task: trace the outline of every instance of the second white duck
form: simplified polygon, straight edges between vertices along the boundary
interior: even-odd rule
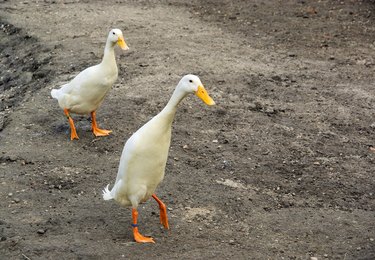
[[[118,77],[118,70],[115,57],[114,47],[117,43],[124,51],[129,49],[125,41],[121,30],[117,29],[112,29],[108,35],[105,47],[103,59],[100,64],[88,68],[79,73],[75,78],[68,83],[64,85],[59,89],[54,89],[50,92],[52,97],[58,100],[59,106],[64,110],[64,114],[67,116],[71,130],[71,140],[79,138],[73,120],[69,113],[84,114],[91,114],[92,122],[92,131],[95,136],[105,136],[110,134],[110,130],[99,129],[96,120],[96,111],[101,104],[105,96]]]
[[[153,197],[159,205],[160,211],[160,220],[164,227],[168,229],[169,227],[166,208],[165,204],[156,196],[155,191],[158,185],[163,179],[170,145],[172,124],[178,105],[184,97],[191,93],[195,93],[200,99],[208,105],[214,105],[215,103],[204,88],[199,78],[193,75],[186,75],[181,79],[169,101],[163,110],[144,125],[138,130],[127,140],[122,153],[116,180],[113,187],[110,191],[107,186],[103,191],[103,196],[104,200],[114,199],[122,206],[132,206],[133,229],[133,233],[135,241],[144,243],[146,242],[155,242],[151,237],[145,237],[139,233],[137,221],[138,215],[137,206],[141,203]]]

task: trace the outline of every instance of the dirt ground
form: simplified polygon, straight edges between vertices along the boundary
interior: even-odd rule
[[[375,181],[374,176],[375,154],[375,2],[362,0],[322,1],[198,0],[143,0],[139,1],[111,0],[39,0],[28,1],[0,0],[0,240],[0,259],[337,259],[375,259]],[[108,183],[113,184],[123,146],[127,138],[165,105],[181,76],[188,73],[197,74],[218,105],[210,108],[191,95],[181,103],[174,123],[172,142],[164,180],[156,192],[167,205],[171,230],[165,231],[160,224],[157,204],[151,200],[140,207],[140,231],[155,238],[157,244],[136,244],[131,236],[131,208],[122,208],[114,202],[103,201],[101,191]],[[50,89],[59,87],[85,68],[100,62],[107,34],[111,28],[121,28],[130,51],[116,50],[120,76],[97,113],[99,125],[114,132],[108,137],[96,138],[91,134],[89,117],[73,115],[80,140],[70,141],[68,123],[56,101],[50,97]]]

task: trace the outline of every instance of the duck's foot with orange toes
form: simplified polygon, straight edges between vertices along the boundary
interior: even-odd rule
[[[135,241],[139,243],[155,243],[155,242],[152,237],[146,237],[140,234],[138,230],[137,217],[138,219],[138,213],[137,209],[133,208],[132,211],[132,215],[133,223],[132,225],[133,229],[133,233]]]
[[[64,113],[67,117],[70,127],[71,131],[71,140],[78,139],[79,139],[78,135],[77,134],[73,119],[71,117],[69,113],[69,110],[68,109],[64,109]]]
[[[94,110],[92,113],[91,111],[92,125],[92,131],[93,133],[96,137],[101,136],[107,136],[113,131],[109,130],[99,129],[97,124],[96,117],[96,113]]]
[[[152,196],[156,201],[159,205],[160,213],[160,221],[163,226],[167,229],[169,229],[168,219],[167,214],[167,210],[165,204],[155,195],[157,194],[153,194]]]

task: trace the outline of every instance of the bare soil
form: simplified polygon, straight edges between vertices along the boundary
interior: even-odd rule
[[[375,259],[375,116],[375,92],[374,83],[375,61],[375,2],[367,0],[319,1],[306,0],[302,1],[219,0],[215,1],[153,0],[130,1],[120,0],[39,0],[28,1],[0,0],[0,259],[317,259]],[[181,103],[174,123],[173,136],[165,179],[156,192],[167,205],[171,229],[167,231],[160,226],[157,204],[151,200],[140,207],[140,229],[143,234],[153,236],[157,244],[135,244],[131,230],[131,210],[101,199],[101,189],[114,182],[121,152],[127,138],[165,105],[180,78],[187,73],[197,74],[218,105],[209,108],[192,95]],[[98,63],[101,59],[107,34],[112,27],[122,29],[130,51],[116,50],[120,76],[97,113],[100,126],[114,131],[109,137],[96,138],[91,134],[89,116],[74,116],[80,140],[70,141],[68,123],[56,101],[50,97],[50,90],[65,83],[86,67]]]

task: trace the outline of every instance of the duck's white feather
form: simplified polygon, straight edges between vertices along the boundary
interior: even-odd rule
[[[105,200],[109,200],[113,199],[113,197],[111,193],[108,188],[109,187],[109,183],[104,189],[102,193],[104,201]]]

